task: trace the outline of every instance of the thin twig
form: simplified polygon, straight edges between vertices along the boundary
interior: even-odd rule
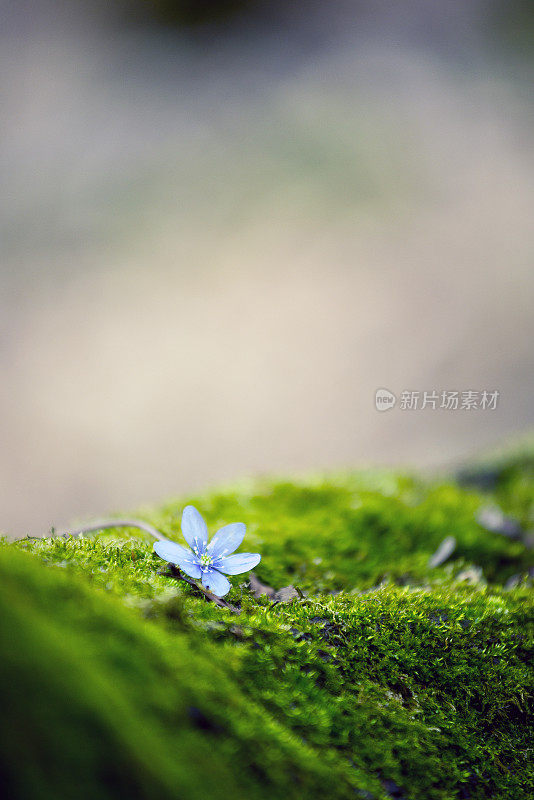
[[[135,519],[108,519],[94,522],[89,525],[67,531],[57,532],[54,531],[54,535],[66,538],[73,537],[77,537],[85,533],[95,532],[101,530],[122,527],[138,528],[148,533],[155,538],[161,541],[171,541],[153,526],[149,523]],[[199,592],[208,600],[223,608],[227,609],[234,613],[240,614],[240,609],[208,591],[184,574],[175,566],[175,565],[168,563],[168,572],[159,574],[165,574],[178,579],[183,580],[193,587]]]
[[[101,520],[79,528],[65,531],[54,532],[54,536],[61,536],[65,538],[73,537],[77,537],[84,533],[95,532],[99,530],[121,527],[137,528],[145,531],[160,541],[171,541],[149,523],[135,519],[107,519]]]

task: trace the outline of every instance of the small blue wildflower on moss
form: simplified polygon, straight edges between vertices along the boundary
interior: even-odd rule
[[[170,541],[157,541],[154,545],[154,550],[160,557],[177,566],[193,579],[201,579],[204,587],[220,597],[227,594],[231,585],[223,573],[230,575],[236,575],[247,571],[255,567],[261,559],[260,554],[242,553],[231,555],[240,545],[244,538],[246,527],[244,523],[233,523],[225,526],[217,531],[209,543],[207,525],[197,509],[190,505],[184,508],[182,516],[182,534],[192,550]]]

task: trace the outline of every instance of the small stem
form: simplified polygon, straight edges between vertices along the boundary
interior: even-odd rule
[[[132,519],[109,519],[107,520],[101,520],[79,528],[71,530],[55,532],[54,535],[58,536],[69,537],[77,537],[82,534],[107,529],[121,527],[131,527],[140,529],[148,533],[155,538],[161,541],[171,541],[149,523],[140,520]]]

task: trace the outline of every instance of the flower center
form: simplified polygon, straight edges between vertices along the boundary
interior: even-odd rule
[[[213,559],[212,558],[209,554],[205,553],[200,557],[200,562],[202,566],[208,566],[212,564],[213,563]]]

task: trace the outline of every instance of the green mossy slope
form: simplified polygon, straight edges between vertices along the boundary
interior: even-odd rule
[[[412,477],[370,472],[292,483],[256,483],[186,500],[201,509],[212,532],[225,523],[242,520],[249,526],[243,549],[262,552],[257,578],[276,588],[295,583],[303,598],[277,604],[252,594],[244,577],[235,577],[228,601],[241,607],[239,615],[209,603],[184,582],[167,576],[163,562],[152,552],[152,540],[122,530],[89,538],[28,540],[0,548],[0,701],[3,719],[0,735],[0,785],[12,800],[155,798],[355,798],[438,800],[469,798],[526,799],[534,794],[529,710],[532,693],[532,590],[528,570],[532,563],[526,542],[534,505],[534,481],[524,460],[496,467],[489,494],[452,484],[429,484]],[[497,502],[525,528],[525,540],[488,532],[476,521],[479,509]],[[177,541],[183,500],[141,515]],[[446,536],[456,537],[456,550],[444,565],[430,569],[428,559]]]

